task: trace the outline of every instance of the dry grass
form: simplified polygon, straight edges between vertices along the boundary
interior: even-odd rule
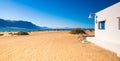
[[[53,32],[32,32],[30,35],[26,36],[14,36],[0,37],[0,61],[119,61],[119,59],[117,58],[115,53],[108,51],[99,47],[95,45],[90,43],[86,44],[83,44],[77,41],[79,40],[77,39],[78,35],[72,35],[68,33],[70,32],[64,32],[66,31],[62,32],[63,31],[59,32],[55,31]]]
[[[0,36],[3,36],[5,34],[0,34]]]

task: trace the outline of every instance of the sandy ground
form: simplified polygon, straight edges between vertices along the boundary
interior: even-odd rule
[[[62,32],[33,32],[29,35],[27,36],[10,36],[0,37],[0,61],[119,61],[119,58],[115,56],[117,55],[114,53],[99,47],[91,43],[83,44],[77,39],[78,35],[72,35],[68,33],[70,32],[64,32],[60,31]]]

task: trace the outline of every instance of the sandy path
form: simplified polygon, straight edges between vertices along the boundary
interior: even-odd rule
[[[78,40],[76,35],[72,35],[67,32],[32,32],[34,33],[30,33],[32,34],[28,36],[14,36],[10,37],[12,36],[6,37],[0,37],[0,61],[119,61],[119,59],[117,58],[115,53],[105,50],[95,45],[90,43],[88,44],[81,44]]]

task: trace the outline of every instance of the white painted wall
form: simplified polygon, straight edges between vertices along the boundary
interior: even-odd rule
[[[95,18],[95,21],[97,20],[97,23],[95,22],[95,38],[88,37],[87,40],[92,42],[102,47],[110,50],[118,54],[119,57],[120,55],[120,34],[119,23],[119,19],[116,17],[120,17],[120,2],[117,3],[105,9],[101,10],[101,11],[96,13],[97,18]],[[107,21],[105,23],[105,30],[102,30],[98,29],[98,23],[99,21],[103,21],[103,20]]]
[[[120,42],[120,30],[118,24],[119,26],[119,19],[116,17],[120,17],[120,2],[107,8],[95,14],[99,17],[95,20],[100,21],[105,20],[106,21],[105,26],[105,30],[102,30],[98,29],[98,23],[95,23],[95,37],[98,38],[106,40],[109,40],[115,42]],[[100,37],[103,36],[104,35],[104,37]]]
[[[100,44],[104,44],[105,43],[106,44],[106,48],[109,49],[111,49],[110,45],[111,46],[113,46],[114,47],[113,49],[112,47],[113,51],[119,53],[120,55],[120,50],[118,52],[118,50],[114,49],[115,47],[116,49],[116,45],[117,47],[117,49],[120,49],[120,33],[119,24],[119,19],[116,17],[120,17],[120,2],[117,3],[103,10],[101,10],[101,11],[96,13],[97,18],[94,19],[97,20],[97,24],[95,21],[95,37],[96,39],[105,40]],[[103,21],[103,20],[107,21],[105,23],[105,30],[102,30],[98,29],[98,23],[99,21]],[[109,42],[110,42],[110,43],[106,43],[106,41]],[[111,45],[109,44],[112,43],[114,44]],[[104,47],[103,45],[102,47]]]

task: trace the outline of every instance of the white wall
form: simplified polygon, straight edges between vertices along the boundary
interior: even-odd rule
[[[105,30],[102,30],[98,29],[98,23],[95,23],[95,37],[98,38],[111,41],[112,42],[118,42],[116,43],[120,42],[120,30],[118,24],[119,26],[119,19],[116,17],[120,17],[120,2],[118,3],[103,10],[95,14],[99,17],[95,20],[100,21],[105,20],[106,21],[105,24]]]
[[[106,46],[104,47],[111,50],[111,47],[110,47],[111,45],[113,50],[111,51],[113,51],[119,54],[120,56],[120,30],[118,24],[119,26],[119,19],[116,17],[120,17],[120,2],[118,3],[113,5],[103,10],[101,10],[101,11],[96,13],[97,18],[94,19],[98,21],[98,22],[103,20],[107,21],[105,23],[105,30],[102,30],[98,29],[98,23],[95,22],[95,38],[97,39],[104,40],[100,42],[102,43],[100,44],[98,44],[102,46],[102,47]],[[102,45],[103,43],[105,45],[103,46]]]

